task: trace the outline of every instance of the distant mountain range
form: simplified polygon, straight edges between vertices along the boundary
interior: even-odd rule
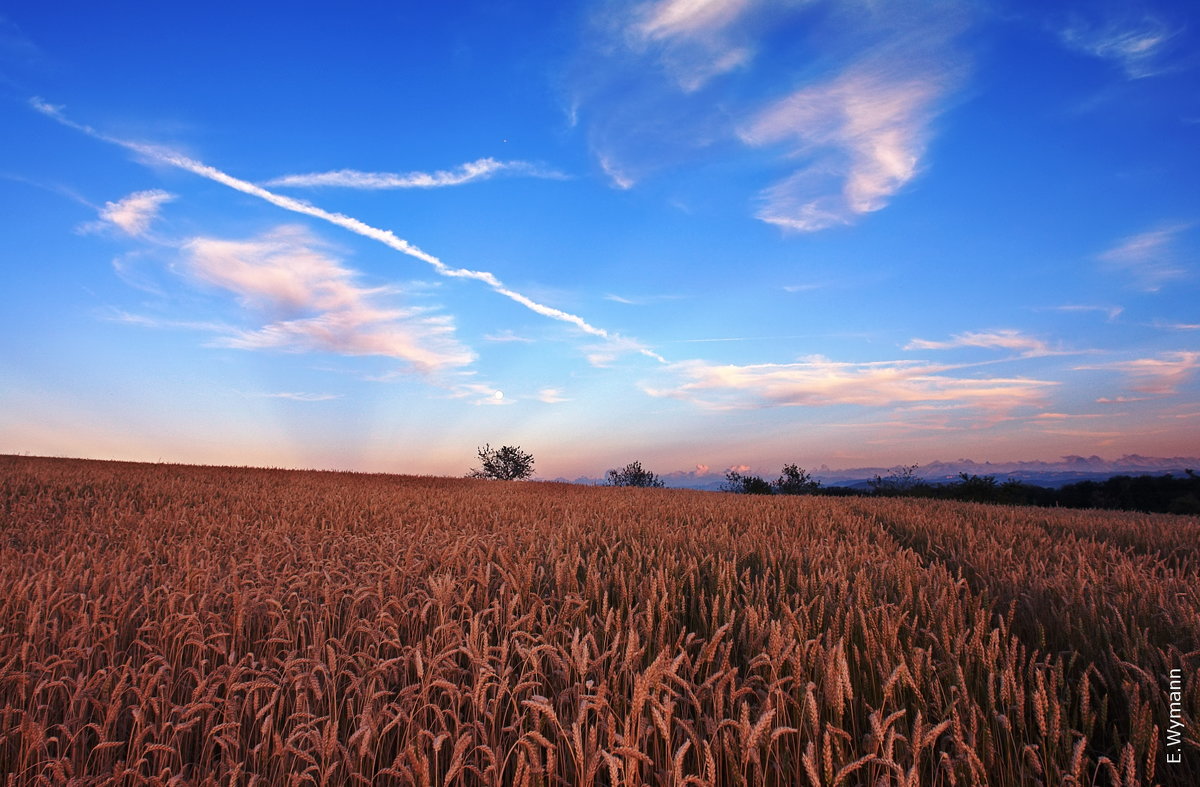
[[[1200,472],[1200,457],[1151,457],[1129,454],[1110,461],[1094,455],[1089,457],[1074,455],[1064,456],[1058,461],[978,462],[968,459],[949,461],[936,461],[916,467],[915,476],[931,483],[949,482],[957,479],[960,473],[995,476],[1000,481],[1012,479],[1041,486],[1056,488],[1083,480],[1103,480],[1115,475],[1166,474],[1182,474],[1187,468]],[[887,478],[893,467],[866,467],[834,470],[822,465],[807,470],[825,485],[864,488],[877,475]],[[676,471],[660,475],[667,487],[718,490],[725,484],[724,473],[699,473],[695,471]],[[603,478],[579,477],[572,482],[591,485],[603,483]],[[554,480],[569,481],[573,479],[560,478]]]

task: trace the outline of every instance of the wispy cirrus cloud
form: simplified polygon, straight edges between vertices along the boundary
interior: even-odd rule
[[[99,212],[99,220],[80,225],[78,231],[86,233],[100,231],[110,228],[116,228],[128,236],[135,237],[144,236],[149,230],[151,224],[160,214],[163,205],[175,199],[175,195],[158,189],[134,192],[115,202],[106,202]]]
[[[696,92],[712,78],[743,66],[754,57],[754,47],[745,32],[733,29],[756,4],[755,0],[660,0],[635,9],[626,28],[626,34],[636,47],[653,47],[661,65],[685,92]]]
[[[904,350],[944,350],[962,348],[980,348],[1008,350],[1018,352],[1023,357],[1032,357],[1056,354],[1061,354],[1061,351],[1053,349],[1042,340],[1013,329],[1004,329],[991,331],[967,332],[955,335],[948,341],[933,341],[921,339],[914,339],[904,346]]]
[[[674,294],[663,294],[640,296],[624,296],[609,293],[602,296],[606,300],[625,305],[638,306],[644,306],[656,303],[682,299],[685,296]]]
[[[308,312],[326,312],[360,307],[372,293],[354,284],[354,274],[329,254],[327,247],[301,225],[284,225],[251,240],[228,240],[204,237],[193,238],[182,244],[185,255],[184,268],[193,278],[235,294],[243,306],[273,315],[294,316]]]
[[[521,343],[526,344],[535,342],[534,339],[517,334],[510,329],[487,334],[483,337],[485,341],[500,343]]]
[[[588,363],[596,367],[606,367],[610,365],[623,355],[631,353],[636,353],[648,356],[663,364],[667,363],[666,359],[646,346],[638,340],[626,337],[614,337],[603,343],[583,347]]]
[[[513,404],[513,400],[506,398],[503,392],[488,384],[458,381],[448,387],[451,398],[468,400],[471,404],[487,406],[503,406]]]
[[[598,155],[598,163],[602,170],[615,188],[627,191],[636,185],[635,177],[618,164],[607,154],[602,153]]]
[[[103,209],[97,206],[74,189],[58,183],[48,182],[18,174],[0,171],[0,180],[19,183],[50,193],[64,197],[78,204],[92,209],[98,212]]]
[[[268,322],[258,328],[236,330],[214,339],[214,344],[233,348],[295,352],[325,352],[353,356],[381,356],[403,361],[422,373],[464,366],[474,361],[474,355],[455,340],[452,319],[422,309],[398,308],[381,303],[385,290],[365,288],[356,283],[357,275],[330,255],[326,247],[301,226],[283,226],[254,239],[237,241],[196,237],[183,244],[183,269],[192,279],[233,294],[248,313],[266,316]]]
[[[242,331],[234,335],[214,340],[213,345],[245,350],[275,350],[285,352],[324,352],[353,356],[375,356],[391,358],[409,363],[418,371],[429,372],[449,367],[463,366],[474,360],[474,354],[448,339],[453,326],[448,318],[424,318],[404,310],[373,311],[369,310],[343,310],[310,317],[274,322],[257,329]]]
[[[1112,445],[1119,438],[1127,436],[1125,432],[1052,427],[1038,430],[1043,434],[1075,438],[1081,438],[1099,440],[1101,445]]]
[[[1080,370],[1112,370],[1122,373],[1127,379],[1129,387],[1134,392],[1154,397],[1173,395],[1188,384],[1200,369],[1200,351],[1174,351],[1160,354],[1159,356],[1103,364],[1075,367]],[[1097,400],[1111,402],[1138,401],[1125,397],[1116,397],[1115,399]]]
[[[761,193],[758,219],[793,231],[812,232],[853,222],[857,217],[885,208],[893,196],[920,173],[935,119],[946,96],[962,78],[953,61],[942,62],[905,51],[912,42],[908,38],[852,66],[831,79],[806,85],[757,113],[738,130],[741,141],[756,147],[781,146],[789,159],[800,159],[806,163]]]
[[[571,400],[564,396],[562,390],[557,388],[544,388],[539,390],[536,396],[537,400],[544,403],[551,404],[566,402]]]
[[[711,409],[736,409],[790,406],[858,405],[868,407],[882,407],[918,403],[957,403],[984,410],[1001,411],[1041,402],[1055,382],[1015,377],[963,377],[952,374],[957,367],[914,361],[894,361],[859,363],[838,362],[817,356],[796,363],[778,364],[717,364],[697,360],[675,363],[666,368],[675,378],[666,385],[643,385],[649,395],[686,400]]]
[[[25,64],[41,60],[44,56],[41,49],[24,33],[18,25],[0,13],[0,62],[4,61]]]
[[[284,175],[268,181],[263,185],[281,187],[335,187],[374,190],[405,189],[424,189],[454,186],[490,179],[498,175],[521,175],[529,177],[563,180],[567,177],[564,173],[534,163],[523,161],[501,161],[488,157],[465,163],[453,169],[430,172],[417,171],[404,173],[386,172],[372,172],[349,169],[312,173]]]
[[[247,394],[257,398],[268,398],[279,399],[302,402],[319,402],[335,400],[343,397],[339,394],[325,394],[298,392],[277,392],[273,393],[265,393]]]
[[[1060,32],[1061,41],[1070,49],[1116,63],[1131,80],[1153,76],[1167,70],[1164,60],[1180,30],[1173,28],[1156,16],[1146,15],[1136,19],[1111,20],[1097,24],[1077,20]]]
[[[747,75],[754,53],[753,23],[763,5],[757,0],[617,0],[598,6],[590,14],[572,67],[565,76],[567,116],[571,127],[584,126],[590,151],[600,171],[614,188],[628,191],[655,172],[693,159],[698,152],[732,136],[728,112],[742,109],[715,103],[709,89],[726,77]]]
[[[217,321],[191,320],[184,320],[133,313],[118,309],[113,309],[100,313],[99,318],[106,321],[128,325],[157,329],[169,329],[188,330],[213,333],[229,333],[235,330],[230,324]]]
[[[286,225],[245,241],[198,237],[170,244],[182,254],[173,269],[195,284],[234,295],[242,310],[233,321],[185,320],[115,310],[101,316],[106,320],[148,328],[194,330],[212,335],[211,346],[289,352],[325,352],[350,356],[381,356],[405,362],[413,369],[426,373],[461,367],[473,362],[475,355],[455,340],[453,320],[425,309],[398,308],[387,303],[399,293],[394,287],[365,288],[357,283],[358,274],[331,255],[329,247],[303,227]],[[248,320],[260,321],[256,328],[239,326]],[[289,394],[279,398],[300,398]]]
[[[1055,311],[1065,313],[1089,313],[1096,312],[1103,313],[1108,321],[1112,322],[1123,313],[1124,308],[1121,306],[1088,305],[1082,304],[1068,304],[1048,308],[1049,311]]]
[[[1111,418],[1113,414],[1109,413],[1073,413],[1043,412],[1032,416],[1032,420],[1039,421],[1055,421],[1082,420]]]
[[[714,34],[734,21],[752,5],[752,0],[661,0],[646,5],[634,26],[641,34],[653,39],[666,39]]]
[[[1127,275],[1138,288],[1148,292],[1157,292],[1168,282],[1185,277],[1188,271],[1180,260],[1176,246],[1181,235],[1192,228],[1190,222],[1163,226],[1124,238],[1112,248],[1100,254],[1098,258],[1109,270]]]
[[[811,232],[853,222],[859,216],[882,208],[922,171],[935,120],[965,75],[965,60],[954,43],[968,23],[970,4],[951,0],[928,3],[837,3],[826,0],[772,4],[755,0],[662,0],[653,3],[621,4],[601,28],[602,54],[587,70],[572,107],[583,106],[595,158],[616,187],[631,188],[646,174],[706,150],[729,156],[740,155],[731,141],[775,155],[776,182],[760,191],[757,218],[792,231]],[[795,75],[785,93],[768,99],[762,91],[765,69],[790,69]],[[763,155],[757,154],[755,166],[762,170]]]

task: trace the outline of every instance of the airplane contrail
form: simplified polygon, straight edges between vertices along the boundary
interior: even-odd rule
[[[275,193],[253,183],[237,178],[218,169],[164,147],[126,140],[105,134],[92,127],[72,120],[64,115],[61,108],[36,97],[29,100],[33,108],[63,125],[163,164],[179,168],[246,194],[256,197],[285,210],[317,218],[388,246],[395,250],[429,264],[440,275],[453,278],[473,279],[482,282],[498,293],[545,317],[573,325],[588,334],[610,341],[620,339],[618,335],[591,324],[579,316],[538,302],[508,287],[492,273],[449,266],[440,259],[399,237],[391,231],[375,227],[350,216],[325,210],[306,201]],[[668,363],[660,354],[639,346],[636,352],[664,363]]]

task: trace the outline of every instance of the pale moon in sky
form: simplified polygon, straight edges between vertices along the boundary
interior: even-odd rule
[[[494,399],[499,400],[503,399],[504,395],[502,391],[498,390],[494,392]]]

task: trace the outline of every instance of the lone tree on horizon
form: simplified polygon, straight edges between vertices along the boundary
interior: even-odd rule
[[[780,477],[772,484],[777,494],[793,495],[814,494],[820,489],[821,482],[813,478],[804,468],[793,463],[785,465],[782,469]]]
[[[533,474],[534,460],[532,454],[522,451],[519,446],[503,446],[498,449],[491,449],[489,443],[476,450],[481,466],[470,470],[466,477],[502,480],[519,480],[527,478]]]
[[[633,461],[620,470],[612,469],[608,470],[606,478],[606,485],[613,486],[629,486],[659,488],[665,487],[663,480],[656,474],[643,468],[639,461]]]

